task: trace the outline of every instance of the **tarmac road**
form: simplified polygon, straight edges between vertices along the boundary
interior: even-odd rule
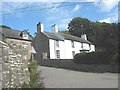
[[[48,67],[39,66],[39,69],[37,69],[41,71],[42,78],[43,76],[44,78],[43,80],[46,88],[118,88],[118,74],[116,73],[92,73],[84,72],[69,70],[65,69],[61,69]]]

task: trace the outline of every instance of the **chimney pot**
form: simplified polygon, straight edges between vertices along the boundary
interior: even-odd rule
[[[37,33],[44,32],[44,26],[40,21],[37,25]]]
[[[87,36],[88,35],[85,34],[81,35],[81,38],[85,39],[86,40],[87,40]]]
[[[58,28],[56,24],[55,24],[53,25],[52,26],[52,32],[57,33],[58,33]]]

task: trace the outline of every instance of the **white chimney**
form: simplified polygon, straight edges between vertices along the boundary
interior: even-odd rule
[[[40,21],[37,25],[37,33],[44,32],[44,26]]]
[[[88,35],[85,34],[81,35],[81,38],[85,39],[86,40],[87,40],[87,36]]]
[[[55,24],[53,25],[52,26],[52,32],[57,33],[58,33],[58,28],[56,24]]]

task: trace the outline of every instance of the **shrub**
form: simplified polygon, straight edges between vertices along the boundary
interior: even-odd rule
[[[98,52],[84,53],[80,53],[75,55],[74,57],[74,61],[75,63],[86,64],[109,64],[110,63],[110,59],[111,55],[110,57],[109,53],[101,51],[96,51]]]
[[[30,75],[30,81],[31,82],[27,83],[26,82],[19,86],[22,88],[44,88],[44,85],[42,80],[44,79],[40,76],[40,72],[36,71],[38,70],[38,66],[36,61],[34,60],[35,61],[31,60],[30,61],[30,65],[29,63],[28,68]]]
[[[38,70],[38,66],[36,61],[35,60],[33,61],[34,60],[30,61],[30,63],[28,67],[30,74],[30,87],[33,88],[43,88],[44,86],[42,80],[43,78],[40,77],[40,73],[38,73],[37,68]]]

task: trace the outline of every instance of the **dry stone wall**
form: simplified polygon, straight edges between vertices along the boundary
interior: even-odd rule
[[[31,53],[29,52],[31,47],[31,42],[27,41],[18,40],[12,39],[7,39],[5,40],[6,44],[7,45],[2,44],[4,45],[1,45],[2,54],[1,58],[2,57],[1,61],[2,63],[2,88],[12,88],[19,87],[19,85],[24,83],[25,81],[26,83],[30,81],[29,75],[30,76],[28,69],[29,60],[30,60]]]

